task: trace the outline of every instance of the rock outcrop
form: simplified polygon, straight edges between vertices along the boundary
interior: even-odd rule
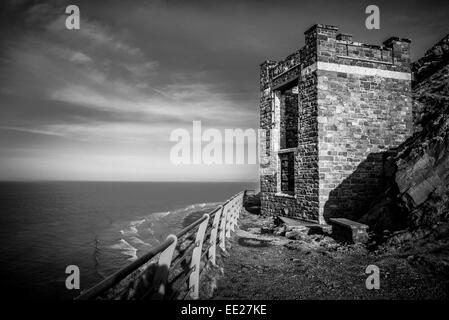
[[[442,221],[448,221],[449,215],[449,52],[449,34],[425,54],[425,56],[413,64],[414,79],[413,83],[415,132],[413,136],[392,153],[385,171],[389,180],[384,190],[373,203],[370,210],[359,220],[369,225],[374,231],[402,229],[406,227],[428,227]]]

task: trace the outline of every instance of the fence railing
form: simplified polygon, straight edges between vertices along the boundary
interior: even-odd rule
[[[93,287],[81,293],[75,300],[108,299],[198,299],[200,295],[200,275],[211,265],[215,266],[217,261],[217,246],[221,251],[226,251],[226,239],[231,236],[231,232],[235,230],[239,216],[243,207],[243,200],[247,191],[242,191],[229,199],[221,205],[180,231],[176,235],[170,234],[163,243],[148,252],[127,266],[108,277]]]

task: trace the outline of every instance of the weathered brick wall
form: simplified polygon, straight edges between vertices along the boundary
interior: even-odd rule
[[[411,134],[411,112],[410,81],[333,72],[318,70],[318,113],[319,147],[320,201],[320,213],[324,218],[335,217],[347,217],[351,219],[357,219],[364,208],[383,187],[383,153],[390,149],[399,145]]]
[[[352,35],[338,34],[338,28],[324,25],[316,25],[305,31],[305,46],[280,62],[268,61],[261,65],[261,129],[270,129],[266,144],[270,149],[265,153],[261,171],[262,214],[282,214],[325,223],[325,218],[333,216],[348,216],[354,219],[382,185],[384,152],[400,144],[411,134],[411,110],[410,79],[406,76],[410,73],[409,40],[393,38],[386,41],[382,47],[352,42]],[[286,152],[292,152],[295,158],[294,176],[295,180],[295,195],[284,194],[282,190],[287,177],[281,177],[281,160]],[[294,112],[285,115],[286,105],[290,106],[298,101],[297,121],[290,119]],[[298,85],[298,96],[288,94],[282,97],[286,87]],[[287,141],[294,141],[294,135],[290,130],[297,126],[297,146]]]
[[[261,199],[262,213],[274,215],[283,214],[309,220],[317,221],[318,213],[319,182],[318,177],[318,133],[317,110],[317,80],[316,71],[309,71],[310,66],[316,62],[316,34],[312,32],[306,34],[306,45],[300,50],[289,56],[284,60],[271,65],[270,71],[266,74],[261,73],[261,77],[266,77],[265,86],[261,86],[262,93],[261,108],[261,128],[268,128],[267,119],[271,119],[270,145],[271,149],[270,157],[266,157],[265,161],[269,159],[270,163],[264,165],[264,172],[270,171],[271,175],[261,174],[261,187],[262,195]],[[294,196],[282,191],[282,178],[278,176],[281,172],[281,163],[279,158],[284,158],[282,151],[285,147],[294,155],[294,179],[295,189]],[[296,104],[296,112],[291,112],[285,117],[275,118],[274,102],[275,91],[286,85],[291,87],[298,85],[298,94],[287,92],[280,104],[280,113],[284,112],[283,108],[288,105]],[[296,128],[296,134],[291,133],[292,128]],[[276,141],[275,135],[279,135],[280,141]],[[289,119],[293,116],[297,116],[297,120]],[[276,120],[278,123],[279,133],[276,129]],[[267,97],[269,91],[271,98]],[[265,103],[271,103],[271,107]]]
[[[411,81],[403,72],[410,73],[409,41],[393,38],[385,42],[385,46],[366,45],[337,40],[337,30],[323,30],[317,29],[318,36],[317,61],[334,64],[336,70],[322,70],[318,63],[318,102],[319,170],[320,186],[319,190],[320,221],[333,217],[347,217],[351,219],[358,219],[365,208],[382,188],[384,181],[384,153],[405,141],[412,134]],[[382,70],[376,74],[371,74],[369,69]]]
[[[310,68],[316,63],[317,53],[317,35],[312,28],[305,32],[305,46],[282,61],[270,65],[270,71],[266,73],[261,72],[264,86],[261,86],[262,95],[261,104],[261,128],[268,128],[266,119],[272,119],[271,126],[270,141],[271,153],[269,158],[270,164],[265,164],[263,172],[267,172],[266,168],[270,168],[271,175],[261,174],[261,188],[262,194],[261,201],[262,213],[274,215],[283,214],[309,220],[317,221],[319,208],[318,149],[317,95],[317,72]],[[278,174],[281,170],[281,164],[279,160],[279,149],[287,148],[287,144],[276,146],[275,135],[283,135],[282,129],[288,125],[278,124],[280,132],[276,132],[276,120],[274,106],[275,102],[273,98],[274,92],[286,84],[298,85],[298,95],[286,99],[297,99],[298,117],[296,145],[293,152],[295,161],[294,175],[295,183],[295,192],[293,196],[282,192],[281,180]],[[271,110],[266,104],[271,103]],[[268,98],[268,91],[272,98]],[[271,115],[267,115],[268,109]],[[263,160],[267,161],[268,157]]]
[[[261,92],[260,103],[260,129],[264,130],[266,135],[263,140],[261,138],[261,143],[260,150],[261,148],[259,163],[260,161],[260,189],[262,194],[268,194],[266,193],[276,192],[276,173],[272,163],[273,162],[272,158],[274,157],[271,145],[272,135],[272,128],[274,127],[273,110],[273,101],[270,79],[270,70],[276,65],[276,61],[266,61],[260,65],[260,88]],[[262,198],[263,206],[266,206],[266,202]]]
[[[304,219],[316,221],[318,216],[318,201],[319,191],[318,168],[318,133],[317,110],[317,75],[315,71],[301,78],[299,85],[299,121],[298,144],[296,159],[296,196],[300,211],[293,212],[295,216]]]

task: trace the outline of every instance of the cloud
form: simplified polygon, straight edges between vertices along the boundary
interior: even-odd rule
[[[35,129],[24,127],[4,126],[0,126],[0,130],[6,130],[19,131],[28,133],[45,135],[54,136],[63,136],[63,134],[54,131],[42,130]]]
[[[139,173],[149,179],[157,177],[160,172],[174,171],[169,160],[169,154],[172,144],[168,139],[172,130],[181,127],[189,130],[193,120],[202,120],[206,126],[227,127],[237,123],[245,125],[245,121],[253,116],[246,109],[234,104],[223,90],[222,84],[210,80],[211,73],[206,70],[187,70],[173,71],[153,56],[148,48],[138,46],[126,30],[115,29],[100,21],[89,18],[82,18],[80,32],[67,31],[64,26],[64,15],[54,13],[61,9],[56,5],[49,4],[32,6],[27,9],[25,22],[29,30],[8,43],[7,50],[0,57],[0,79],[2,84],[0,118],[0,143],[5,165],[0,166],[0,177],[12,172],[21,177],[25,174],[50,178],[61,176],[73,178],[90,176],[103,179],[107,176],[123,180]],[[197,177],[206,176],[211,172],[197,169]],[[25,170],[12,170],[11,166],[21,167]],[[176,168],[178,177],[184,176]],[[152,165],[159,168],[152,171]]]
[[[94,177],[97,169],[105,177],[113,175],[117,178],[135,177],[140,168],[147,178],[172,175],[179,178],[216,176],[239,177],[246,174],[243,168],[194,168],[175,169],[167,162],[171,145],[167,140],[172,129],[180,128],[190,129],[193,120],[202,120],[203,127],[224,128],[254,128],[258,127],[259,79],[258,64],[266,59],[280,59],[303,46],[303,31],[314,22],[339,24],[343,32],[352,32],[358,40],[374,43],[393,35],[413,38],[413,53],[417,58],[429,46],[440,38],[445,20],[433,18],[447,11],[447,4],[426,3],[426,11],[415,1],[398,4],[379,0],[385,26],[379,32],[373,33],[363,29],[364,3],[344,5],[328,1],[308,2],[290,0],[280,5],[271,1],[231,1],[221,2],[199,1],[194,3],[183,1],[114,1],[102,2],[78,0],[81,16],[81,30],[65,29],[65,5],[72,4],[65,0],[34,1],[7,1],[0,23],[0,130],[0,175],[13,172],[21,176],[38,172],[41,177]],[[427,27],[432,19],[439,22]],[[150,163],[155,169],[143,168]],[[352,19],[359,14],[361,19]]]
[[[72,61],[83,64],[84,63],[89,63],[93,61],[90,57],[85,54],[81,52],[77,52],[73,53],[70,59],[70,61]]]

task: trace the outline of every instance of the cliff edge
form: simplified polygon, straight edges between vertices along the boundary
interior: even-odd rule
[[[414,135],[399,147],[388,160],[386,170],[387,182],[384,190],[373,203],[370,210],[359,220],[369,225],[372,230],[379,232],[387,229],[391,231],[407,228],[434,227],[439,223],[448,221],[449,215],[449,88],[449,35],[447,35],[427,52],[424,56],[413,64],[414,131]]]

